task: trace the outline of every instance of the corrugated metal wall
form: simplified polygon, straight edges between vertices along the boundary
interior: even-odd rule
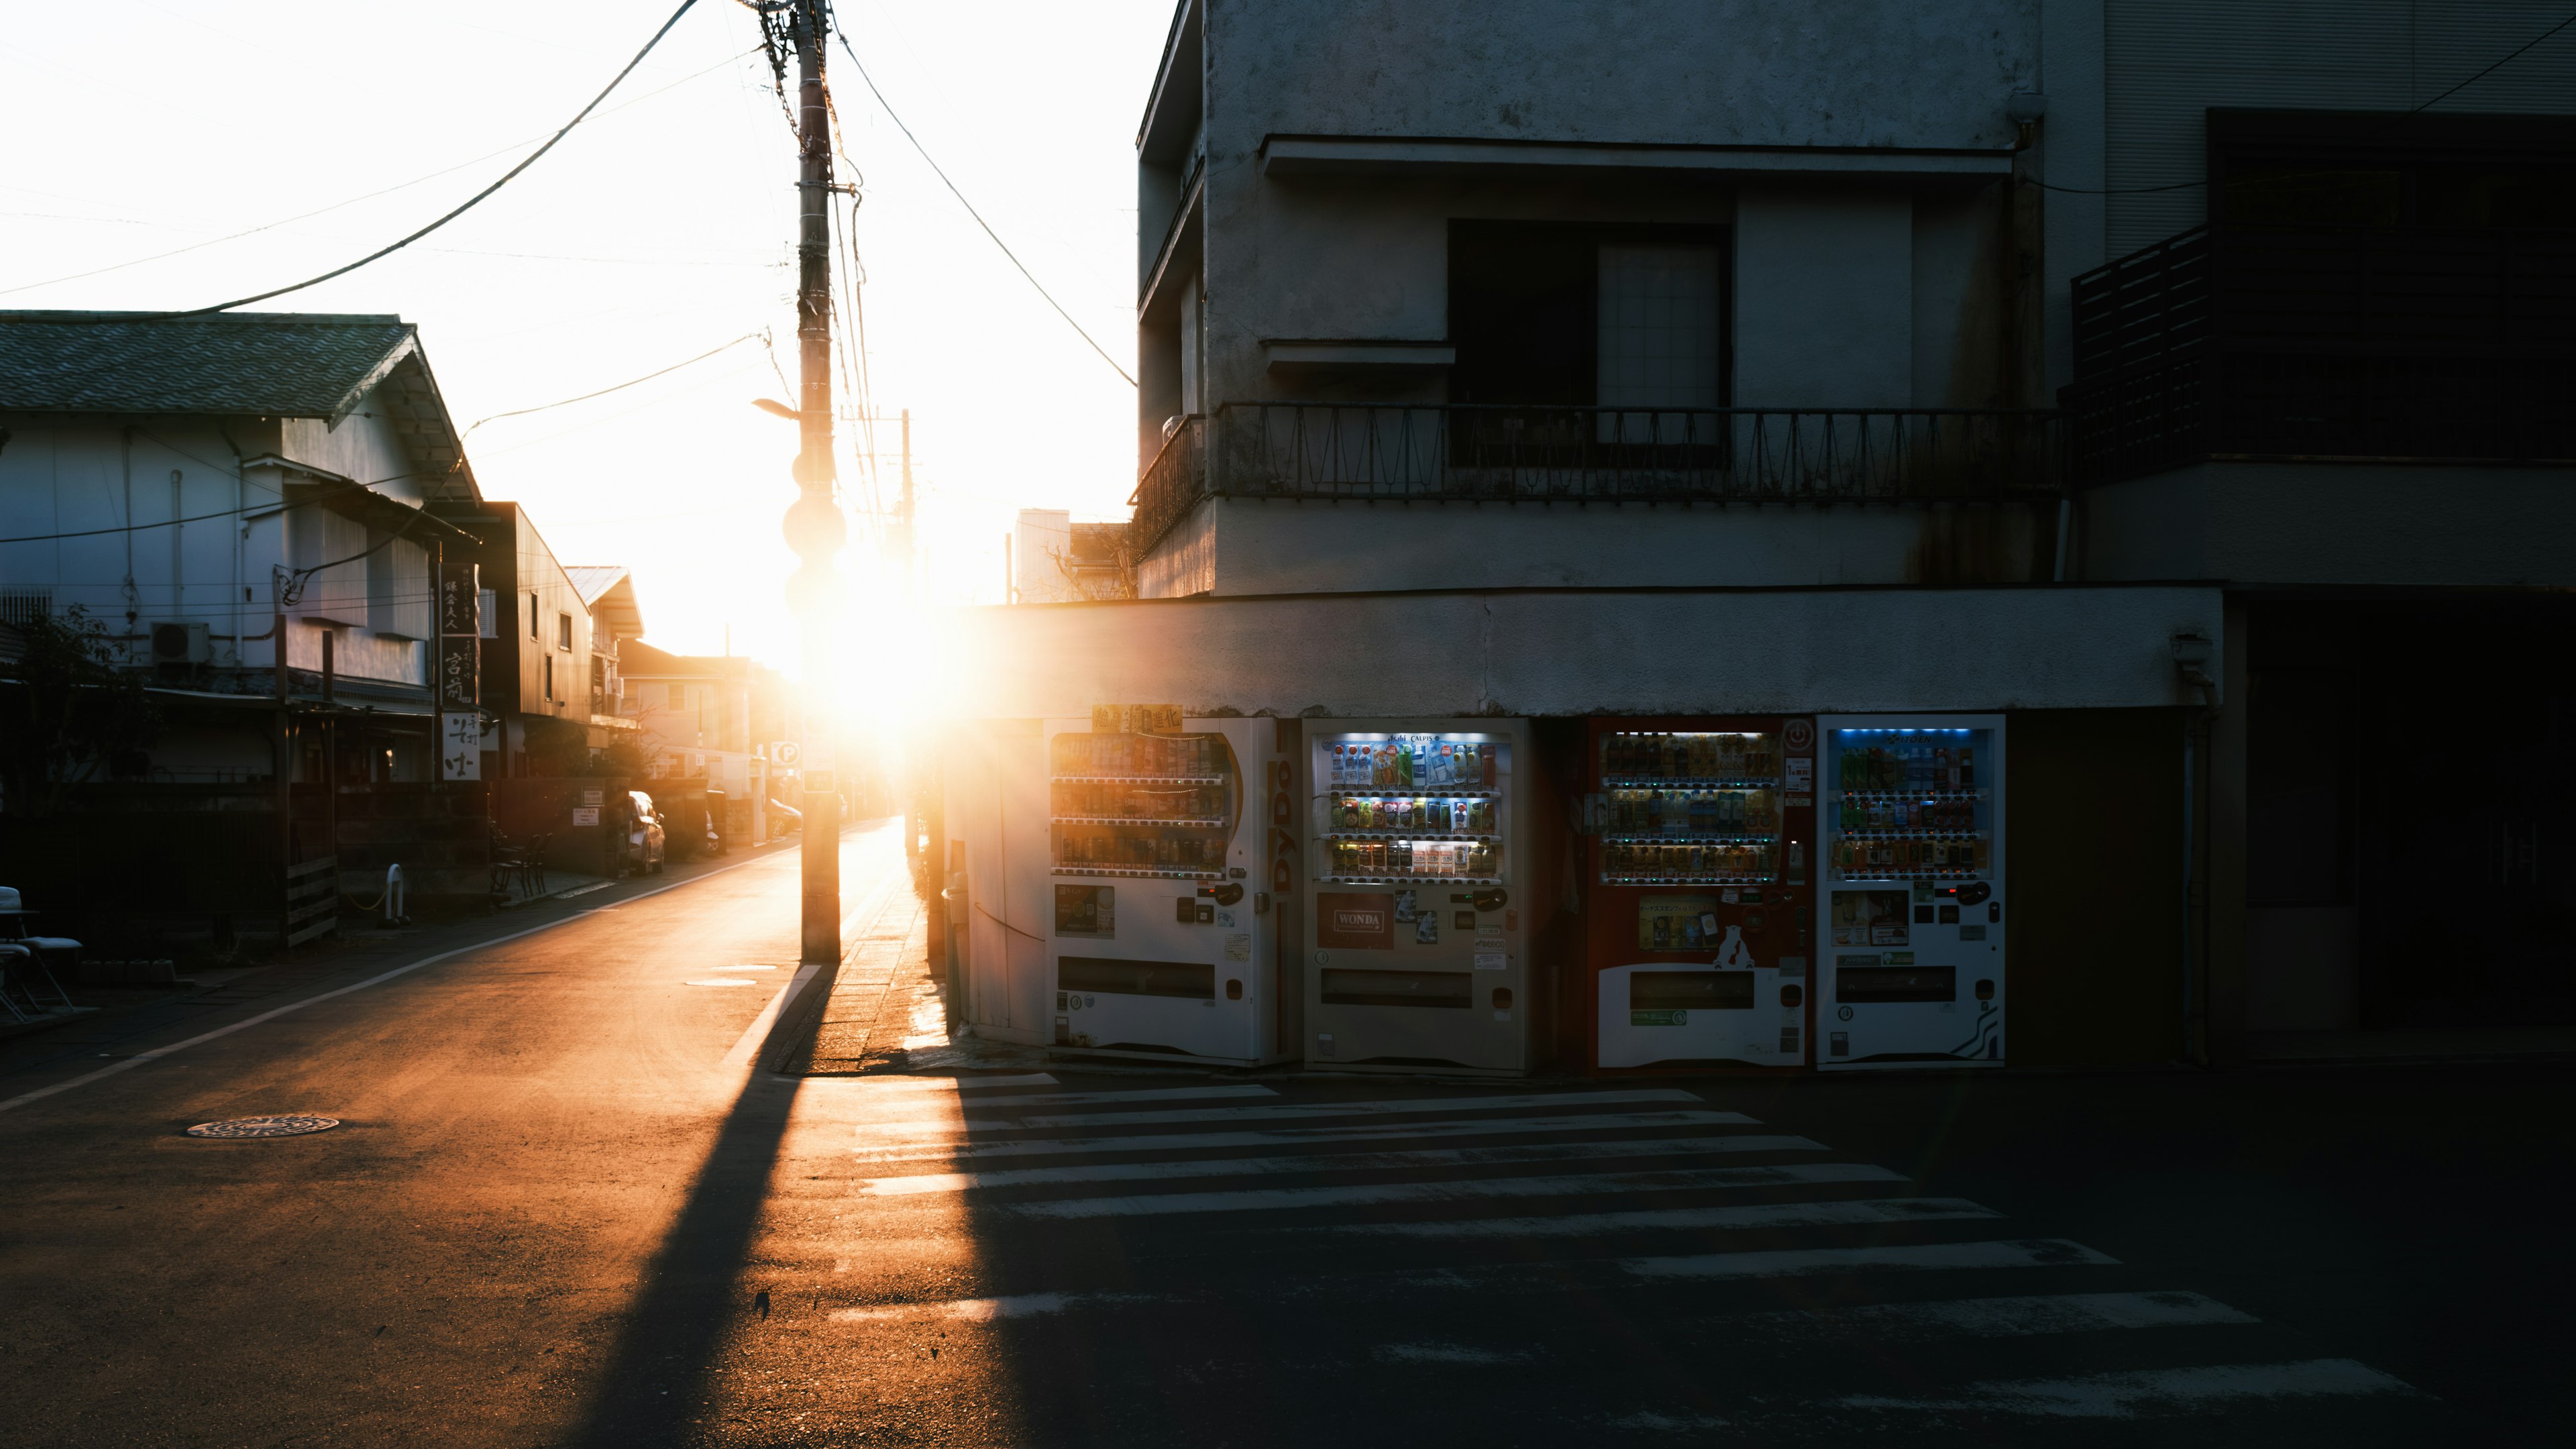
[[[2206,166],[2204,113],[2211,107],[2408,110],[2449,90],[2568,17],[2567,0],[2106,0],[2108,250],[2116,258],[2202,222],[2206,200],[2199,185],[2142,193],[2137,188],[2200,182]],[[2438,104],[2438,113],[2576,112],[2576,27],[2570,27]]]

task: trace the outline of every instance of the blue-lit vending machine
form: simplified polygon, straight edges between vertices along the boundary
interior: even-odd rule
[[[1821,874],[1817,898],[1817,1065],[1825,1070],[1949,1065],[2000,1066],[2005,1060],[2005,941],[2004,718],[1998,715],[1826,716],[1818,720],[1823,787],[1818,805]]]

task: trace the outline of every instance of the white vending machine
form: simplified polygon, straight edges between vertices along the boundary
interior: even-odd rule
[[[1306,735],[1312,811],[1306,853],[1311,884],[1305,977],[1306,1057],[1310,1064],[1369,1070],[1519,1074],[1529,1069],[1532,977],[1523,930],[1529,906],[1515,894],[1526,852],[1516,778],[1527,757],[1527,724],[1518,720],[1309,720]]]
[[[1051,907],[1047,949],[1055,981],[1053,1041],[1060,1047],[1118,1056],[1255,1065],[1295,1054],[1281,1034],[1276,918],[1267,888],[1265,831],[1256,795],[1276,726],[1269,718],[1168,720],[1161,728],[1141,727],[1134,711],[1109,712],[1100,720],[1047,720]]]
[[[2005,941],[2004,720],[2001,716],[1825,716],[1818,721],[1823,788],[1818,810],[1822,879],[1818,893],[1818,1066],[1825,1069],[2004,1064]]]

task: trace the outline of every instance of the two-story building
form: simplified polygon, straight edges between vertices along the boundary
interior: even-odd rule
[[[477,501],[436,505],[432,510],[472,540],[465,555],[479,567],[483,604],[482,679],[487,722],[482,763],[487,779],[589,774],[599,753],[615,741],[636,739],[635,721],[619,713],[614,679],[618,643],[642,632],[641,616],[631,579],[621,566],[564,566],[524,508],[513,501]]]
[[[1511,1020],[1510,1068],[2203,1061],[2428,1048],[2459,1027],[2490,1043],[2576,1030],[2576,961],[2545,926],[2571,899],[2548,760],[2576,742],[2549,660],[2567,649],[2576,274],[2576,45],[2506,0],[2449,7],[2435,26],[2406,7],[2104,3],[1585,8],[1431,0],[1280,8],[1184,0],[1139,128],[1139,478],[1126,548],[1136,597],[973,611],[959,625],[982,662],[948,677],[944,855],[967,1019],[1005,1039],[1067,1040],[1060,957],[1114,983],[1097,899],[1056,921],[1048,884],[1111,874],[1081,852],[1142,827],[1048,814],[1051,735],[1103,705],[1170,701],[1198,720],[1275,719],[1230,808],[1276,818],[1258,846],[1261,1059],[1352,1060],[1351,1008]],[[1372,828],[1343,829],[1321,737],[1470,737],[1480,719],[1514,740],[1525,797],[1476,911],[1476,962],[1369,945],[1334,910],[1414,919]],[[1775,783],[1646,822],[1635,742],[1663,738],[1666,774],[1738,735]],[[1487,1062],[1411,1046],[1359,1054],[1399,1069]],[[1160,943],[1161,968],[1232,942],[1221,930]],[[1764,1028],[1684,1044],[1758,1002]],[[1866,1047],[1871,1022],[1899,1016],[1921,1027]]]
[[[13,619],[83,609],[159,696],[170,724],[141,773],[162,780],[239,784],[298,774],[316,734],[300,731],[297,718],[325,705],[354,717],[340,733],[354,779],[428,780],[432,557],[468,543],[434,508],[474,502],[477,487],[412,325],[392,316],[232,313],[192,317],[90,312],[5,312],[0,320],[0,611]],[[291,706],[284,740],[275,718]]]

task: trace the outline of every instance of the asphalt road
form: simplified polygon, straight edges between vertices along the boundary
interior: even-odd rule
[[[2570,1074],[2537,1068],[1451,1085],[1402,1080],[1073,1071],[785,1080],[759,1068],[766,1017],[793,971],[795,861],[781,853],[677,883],[626,883],[536,920],[507,918],[421,942],[423,955],[525,929],[385,980],[382,962],[132,1038],[109,1054],[0,1075],[0,1443],[39,1445],[1057,1445],[2412,1444],[2476,1433],[2505,1444],[2563,1442],[2575,1423],[2576,1255],[2559,1229],[2575,1171]],[[853,832],[844,861],[854,937],[904,890],[889,830]],[[268,1142],[189,1139],[190,1123],[278,1111],[339,1116],[335,1131]],[[334,989],[343,993],[129,1066],[135,1056]]]

